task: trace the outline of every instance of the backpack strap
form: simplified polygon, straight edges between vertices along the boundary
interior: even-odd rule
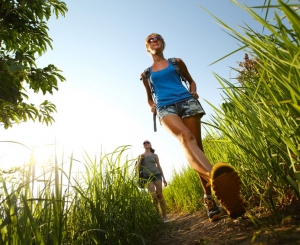
[[[185,86],[187,89],[188,91],[189,89],[189,85],[185,77],[184,77],[182,72],[178,64],[177,59],[173,57],[174,58],[169,58],[168,60],[172,63],[178,75],[182,81],[183,83],[184,81]]]
[[[177,73],[181,79],[182,81],[186,82],[186,80],[182,73],[177,61],[177,59],[173,57],[174,58],[169,58],[168,60],[172,63],[175,68]]]
[[[146,78],[148,82],[149,88],[150,86],[151,94],[154,101],[155,97],[154,89],[151,83],[150,78],[150,67],[148,67],[148,68],[144,70],[144,73]]]
[[[148,68],[144,70],[144,74],[146,79],[147,79],[148,84],[150,88],[152,98],[155,103],[155,94],[154,89],[150,80],[150,67],[148,67]],[[153,114],[154,131],[155,132],[157,131],[156,122],[156,114]],[[141,79],[142,81],[142,78]]]

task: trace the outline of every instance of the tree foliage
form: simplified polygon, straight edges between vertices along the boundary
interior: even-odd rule
[[[47,22],[54,13],[57,19],[60,15],[65,16],[67,9],[65,2],[57,0],[2,0],[0,3],[0,121],[6,129],[10,127],[16,122],[31,120],[51,124],[54,120],[51,114],[56,111],[55,105],[46,100],[37,106],[26,101],[29,97],[27,93],[28,89],[32,89],[34,93],[42,92],[45,96],[46,92],[52,94],[54,90],[58,90],[58,82],[66,79],[60,74],[61,70],[51,64],[43,68],[36,67],[36,59],[47,51],[48,46],[52,49],[52,40],[48,34]]]

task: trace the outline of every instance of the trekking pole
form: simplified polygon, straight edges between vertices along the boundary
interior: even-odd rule
[[[156,114],[153,114],[153,118],[154,128],[154,132],[158,131],[157,130],[156,125]]]

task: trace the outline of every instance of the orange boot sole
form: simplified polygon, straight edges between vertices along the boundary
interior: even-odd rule
[[[234,168],[227,164],[219,162],[213,166],[211,174],[211,185],[216,197],[220,201],[230,217],[234,219],[245,214],[246,210],[246,204],[242,199],[240,195],[240,190],[241,182],[239,177],[237,173]]]

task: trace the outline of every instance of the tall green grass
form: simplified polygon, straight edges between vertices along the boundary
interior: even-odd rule
[[[242,69],[238,71],[237,81],[233,83],[215,74],[216,78],[222,86],[224,102],[221,108],[213,106],[215,113],[209,125],[218,130],[220,135],[216,137],[212,133],[210,143],[214,145],[220,140],[223,147],[213,148],[207,144],[210,149],[214,152],[214,160],[218,160],[215,156],[224,155],[224,146],[227,157],[226,161],[238,169],[244,184],[243,192],[247,200],[252,198],[265,205],[277,215],[280,215],[279,209],[284,207],[300,197],[300,166],[299,162],[300,156],[300,129],[299,125],[300,115],[300,108],[299,103],[300,99],[299,60],[300,49],[299,42],[300,30],[299,26],[300,20],[298,12],[299,3],[295,4],[286,4],[279,0],[277,5],[260,7],[269,9],[269,21],[259,15],[252,9],[245,6],[240,6],[258,22],[264,30],[263,34],[256,32],[247,25],[243,30],[243,34],[234,30],[219,19],[215,17],[219,24],[225,28],[232,36],[240,42],[241,49],[250,54],[253,58],[239,63]],[[270,17],[270,10],[274,10],[274,16]]]
[[[237,31],[232,28],[215,16],[215,20],[236,40],[240,42],[240,47],[234,53],[242,50],[250,55],[250,59],[246,55],[244,61],[238,63],[240,67],[232,68],[237,71],[237,76],[233,83],[215,74],[216,78],[223,88],[223,103],[221,107],[210,104],[214,109],[214,114],[205,124],[207,134],[204,140],[204,147],[206,155],[213,164],[220,161],[229,163],[237,169],[242,181],[242,194],[249,205],[249,212],[258,215],[272,212],[279,223],[284,217],[284,208],[299,200],[300,194],[300,71],[300,30],[299,1],[279,1],[271,6],[271,1],[265,1],[265,6],[252,7],[242,6],[233,1],[261,25],[262,33],[257,32],[247,25]],[[173,173],[173,180],[165,191],[168,207],[173,207],[173,211],[189,209],[185,199],[187,195],[182,189],[193,184],[184,184],[188,180],[193,181],[188,170],[181,173]],[[260,16],[255,10],[263,9],[267,14]],[[190,211],[194,210],[196,206],[192,206]],[[230,54],[222,58],[227,58]]]
[[[65,161],[59,164],[56,158],[53,165],[39,174],[33,159],[23,170],[21,183],[8,184],[1,174],[1,206],[0,227],[1,233],[0,244],[114,244],[145,244],[150,241],[162,224],[162,220],[156,211],[149,195],[145,190],[141,190],[137,187],[131,165],[132,161],[128,160],[124,155],[127,147],[120,147],[115,152],[92,159],[87,155],[84,163],[76,161],[71,157],[67,169]],[[80,165],[84,166],[78,173],[74,173],[74,165]]]
[[[199,180],[198,174],[190,167],[186,165],[182,167],[180,171],[173,170],[172,179],[169,183],[167,188],[164,188],[164,197],[166,201],[167,208],[169,212],[193,212],[199,210],[203,205],[203,197],[204,193]]]

